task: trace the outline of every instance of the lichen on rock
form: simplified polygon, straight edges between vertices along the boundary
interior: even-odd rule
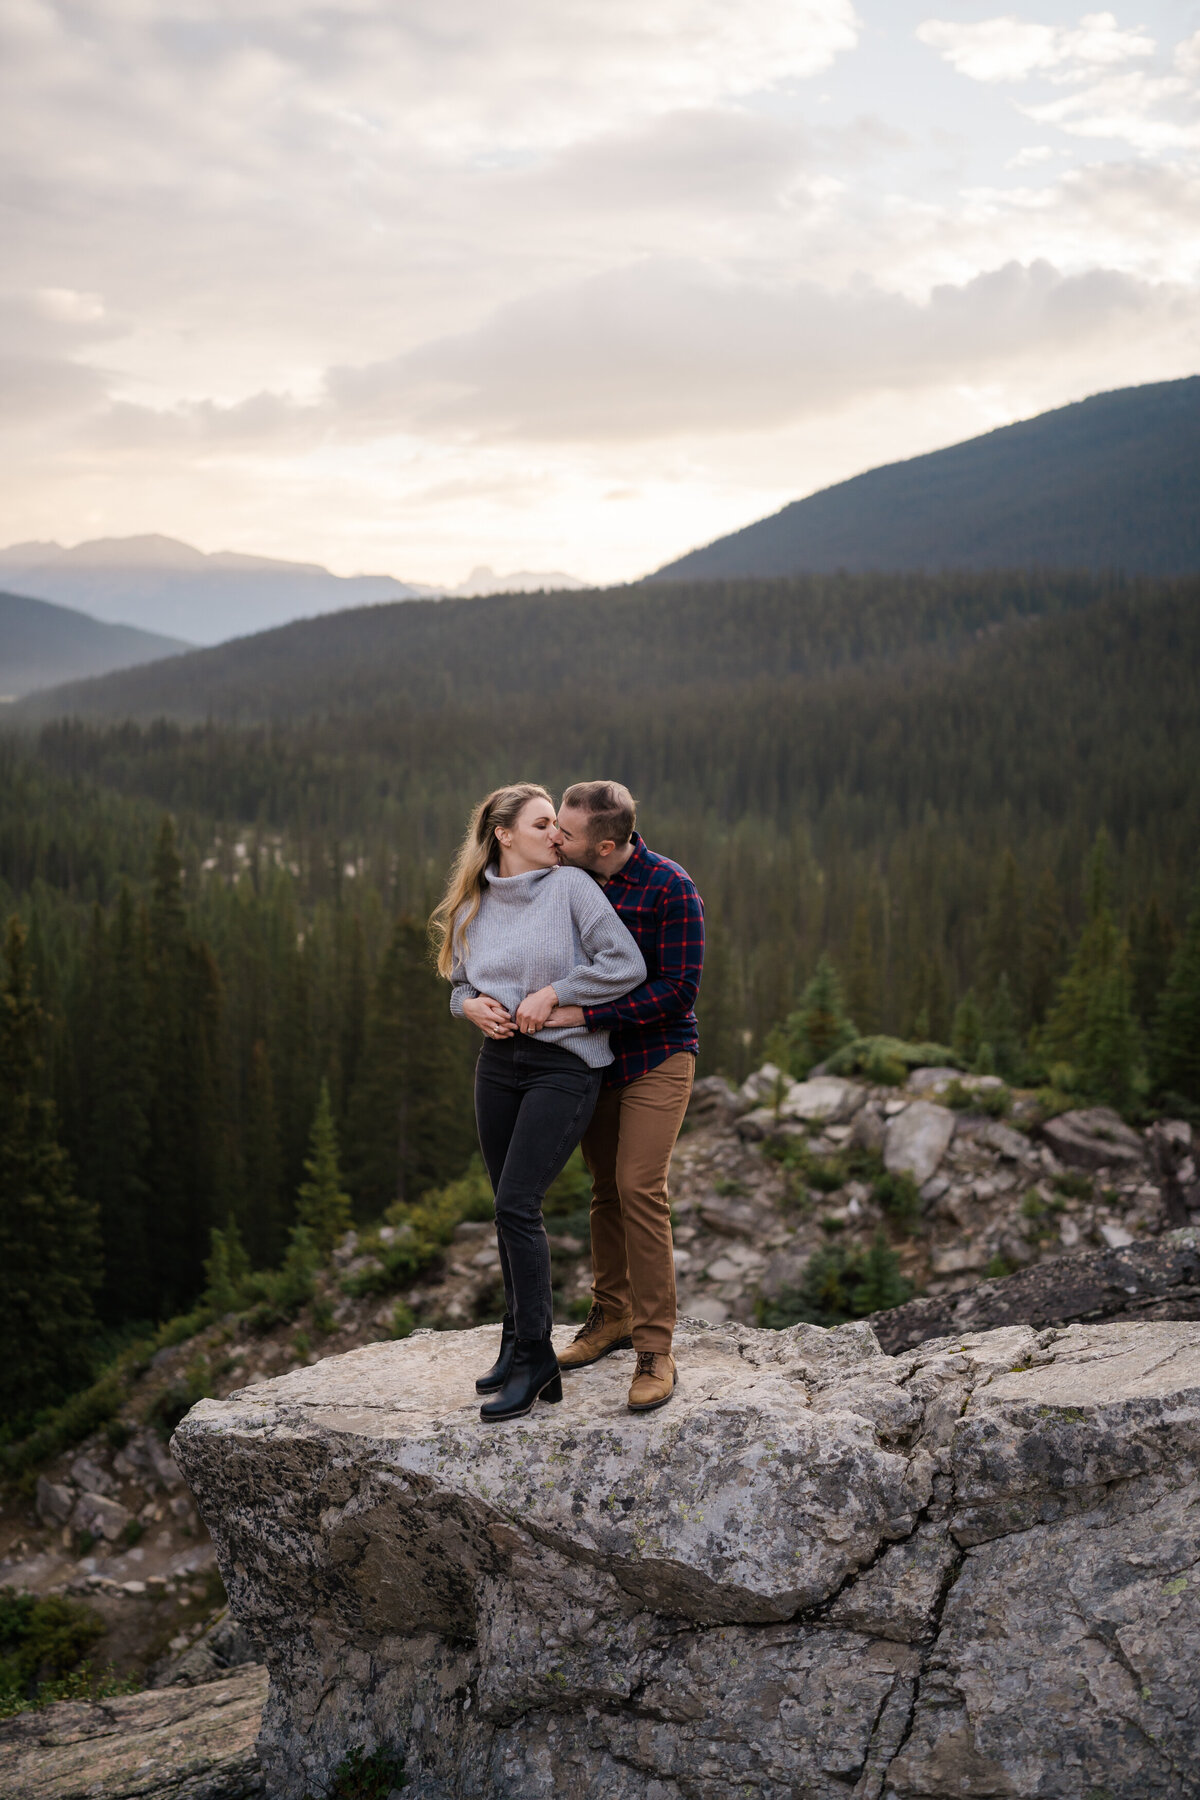
[[[352,1748],[403,1753],[413,1800],[532,1800],[568,1792],[585,1800],[793,1800],[908,1800],[908,1796],[1167,1797],[1200,1787],[1200,1703],[1191,1674],[1200,1624],[1200,1325],[1168,1323],[998,1329],[886,1356],[866,1325],[769,1331],[687,1321],[677,1338],[681,1385],[669,1408],[638,1418],[624,1408],[631,1357],[620,1354],[567,1380],[565,1401],[501,1429],[480,1424],[472,1377],[491,1360],[494,1331],[428,1334],[365,1348],[195,1408],[177,1431],[174,1450],[210,1527],[234,1612],[265,1646],[271,1681],[260,1748],[269,1793],[289,1800],[318,1791]]]

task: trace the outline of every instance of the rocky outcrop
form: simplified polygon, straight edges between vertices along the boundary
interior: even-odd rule
[[[1110,1323],[1036,1332],[1024,1326],[944,1339],[889,1357],[865,1325],[768,1331],[688,1322],[677,1340],[682,1382],[670,1407],[643,1418],[626,1412],[627,1354],[570,1378],[564,1402],[499,1430],[480,1425],[471,1378],[493,1355],[494,1330],[426,1335],[365,1348],[195,1408],[176,1432],[175,1451],[211,1531],[235,1613],[267,1648],[271,1685],[260,1746],[268,1793],[286,1800],[319,1791],[352,1747],[403,1752],[412,1800],[535,1800],[568,1793],[582,1800],[960,1800],[962,1795],[1020,1800],[1167,1800],[1200,1789],[1200,1694],[1193,1677],[1200,1616],[1200,1325]]]
[[[1041,1327],[1115,1318],[1200,1320],[1200,1230],[1191,1226],[1139,1245],[1059,1257],[954,1294],[920,1297],[869,1319],[884,1349],[893,1353],[911,1348],[932,1338],[1017,1324]]]
[[[266,1793],[255,1747],[266,1688],[266,1671],[252,1664],[202,1687],[154,1691],[93,1702],[62,1702],[0,1723],[0,1792],[6,1800],[251,1800]]]

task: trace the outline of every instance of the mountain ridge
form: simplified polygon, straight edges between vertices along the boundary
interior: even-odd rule
[[[479,565],[456,587],[403,581],[386,574],[336,575],[322,565],[225,550],[206,553],[178,539],[152,533],[124,538],[102,538],[65,546],[53,541],[28,541],[0,549],[0,578],[9,588],[109,623],[157,633],[168,626],[188,645],[213,645],[323,614],[389,602],[484,596],[508,591],[578,591],[587,584],[562,572],[518,571],[504,576]]]
[[[764,577],[847,570],[857,572],[1031,567],[1106,570],[1161,576],[1183,575],[1200,569],[1200,375],[1184,379],[1100,393],[936,451],[871,469],[785,506],[779,511],[660,566],[646,581]]]
[[[128,626],[104,623],[78,611],[32,597],[0,591],[0,699],[11,700],[65,682],[95,677],[173,656],[194,648],[184,641]]]

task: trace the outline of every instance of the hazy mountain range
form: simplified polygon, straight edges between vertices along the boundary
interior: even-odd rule
[[[1200,377],[1106,392],[933,453],[879,468],[787,505],[779,512],[666,564],[651,578],[692,580],[829,571],[891,571],[1040,566],[1175,576],[1200,570]]]
[[[525,571],[500,575],[485,567],[477,568],[459,587],[445,588],[398,580],[390,575],[337,576],[322,566],[229,552],[204,553],[169,536],[98,539],[67,548],[55,543],[26,542],[0,550],[0,582],[9,590],[74,608],[95,619],[176,635],[194,644],[209,645],[267,630],[296,619],[380,602],[582,587],[586,584],[567,574]]]
[[[193,648],[182,641],[125,625],[108,624],[48,602],[0,591],[0,700],[13,699],[53,684],[99,676],[118,669],[127,669]]]

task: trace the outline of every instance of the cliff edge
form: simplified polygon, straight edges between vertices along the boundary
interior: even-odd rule
[[[681,1383],[673,1404],[646,1418],[627,1413],[628,1353],[569,1378],[565,1401],[504,1428],[480,1425],[472,1377],[491,1360],[494,1327],[372,1345],[192,1409],[173,1446],[211,1532],[234,1612],[266,1646],[271,1685],[259,1745],[267,1791],[283,1800],[324,1792],[349,1750],[388,1747],[406,1759],[406,1800],[526,1800],[568,1793],[582,1800],[962,1800],[962,1796],[1146,1800],[1200,1790],[1200,1695],[1193,1676],[1200,1635],[1200,1324],[1157,1322],[1002,1328],[885,1356],[867,1325],[770,1331],[688,1321],[677,1338]]]

